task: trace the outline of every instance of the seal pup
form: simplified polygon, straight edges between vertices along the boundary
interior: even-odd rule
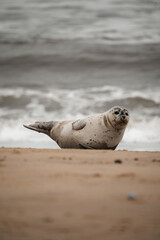
[[[115,149],[121,140],[129,120],[129,114],[128,110],[118,106],[116,106],[101,114],[92,115],[75,121],[61,121],[39,122],[35,122],[35,124],[27,125],[23,126],[27,128],[41,133],[47,134],[50,137],[62,148],[71,148],[94,149]]]

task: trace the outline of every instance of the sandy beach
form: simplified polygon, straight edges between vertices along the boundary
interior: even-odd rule
[[[102,240],[111,239],[136,240],[156,240],[160,239],[160,167],[160,152],[144,152],[93,150],[48,150],[13,148],[0,148],[0,239],[3,240],[43,239],[48,240],[79,240],[83,239]]]

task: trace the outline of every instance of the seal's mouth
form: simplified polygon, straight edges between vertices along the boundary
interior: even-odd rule
[[[128,121],[128,117],[127,119],[126,115],[121,115],[120,118],[121,121],[125,123],[129,122]]]
[[[121,126],[123,126],[127,124],[129,120],[127,116],[123,114],[122,114],[118,116],[117,116],[115,120],[117,123],[118,124]]]

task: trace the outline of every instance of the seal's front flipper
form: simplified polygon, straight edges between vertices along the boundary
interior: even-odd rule
[[[49,121],[51,122],[36,122],[35,124],[27,125],[22,125],[25,127],[31,130],[38,131],[36,132],[43,133],[49,135],[50,135],[50,131],[54,125],[56,123],[53,121]]]
[[[76,120],[76,121],[72,123],[72,129],[75,130],[79,130],[83,129],[86,125],[86,120],[84,119],[78,119],[80,120]]]
[[[83,144],[79,144],[80,148],[83,149],[96,149],[94,148]]]

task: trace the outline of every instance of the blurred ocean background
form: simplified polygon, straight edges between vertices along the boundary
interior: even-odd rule
[[[38,120],[57,120],[76,119],[91,114],[103,112],[116,105],[120,105],[130,109],[131,119],[122,141],[117,149],[138,150],[160,150],[160,0],[44,0],[18,0],[14,1],[0,0],[0,129],[0,146],[13,147],[59,148],[48,136],[24,129],[23,124],[33,123]]]

